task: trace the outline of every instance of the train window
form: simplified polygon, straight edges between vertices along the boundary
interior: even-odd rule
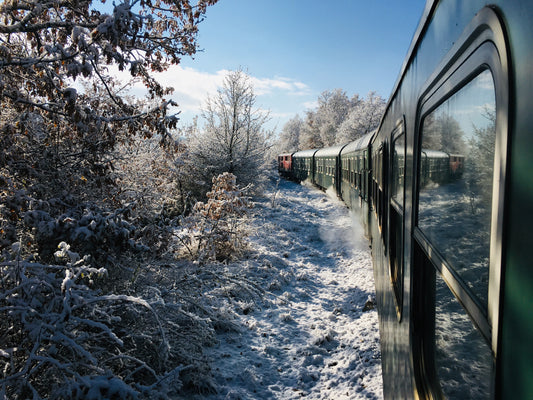
[[[477,298],[483,309],[487,309],[491,224],[492,192],[495,138],[495,90],[492,75],[488,69],[479,74],[465,86],[425,117],[422,128],[421,157],[419,172],[419,193],[418,226],[429,241],[468,288]]]
[[[403,277],[404,273],[403,269],[404,223],[404,210],[405,158],[405,148],[406,144],[405,137],[403,119],[398,124],[391,136],[392,140],[391,153],[391,169],[389,216],[389,268],[390,278],[395,296],[397,316],[401,321],[403,300]]]
[[[368,201],[368,183],[369,185],[368,178],[368,171],[370,167],[368,164],[368,158],[366,149],[363,153],[363,159],[362,172],[363,176],[362,187],[362,195],[366,201],[367,199]]]
[[[386,186],[385,178],[385,173],[387,170],[387,155],[386,146],[383,142],[379,149],[378,155],[377,166],[376,174],[378,178],[378,217],[379,227],[381,230],[384,241],[386,238],[386,223],[387,219],[386,214],[387,200],[385,199],[385,195],[384,191]],[[386,246],[387,242],[385,242],[385,250]]]

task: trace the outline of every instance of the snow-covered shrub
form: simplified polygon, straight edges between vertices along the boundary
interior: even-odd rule
[[[100,399],[132,399],[173,398],[193,393],[212,393],[217,390],[211,372],[211,362],[204,354],[204,348],[215,344],[217,332],[239,331],[238,313],[245,313],[260,297],[263,292],[255,283],[228,270],[227,266],[215,262],[209,270],[191,265],[145,265],[134,281],[123,282],[122,293],[105,293],[98,289],[98,280],[108,280],[107,270],[90,266],[88,257],[79,255],[67,242],[60,242],[54,255],[56,262],[48,265],[21,259],[21,243],[17,242],[4,251],[4,259],[0,264],[0,396],[15,400],[28,398],[43,399],[87,398]]]
[[[160,138],[155,137],[150,139],[139,139],[120,145],[117,149],[117,160],[115,164],[115,173],[120,190],[115,196],[115,200],[122,205],[127,205],[129,209],[129,215],[137,227],[134,236],[136,240],[149,248],[152,254],[159,255],[166,252],[172,236],[173,229],[181,215],[189,213],[195,203],[191,198],[191,190],[187,147],[180,139],[161,147]]]
[[[74,398],[107,399],[162,398],[181,387],[179,376],[182,368],[171,351],[166,328],[156,310],[149,302],[139,297],[121,294],[103,294],[92,287],[93,279],[106,276],[107,271],[103,268],[90,267],[87,257],[82,257],[65,242],[61,242],[55,254],[58,264],[48,265],[27,261],[20,258],[20,243],[14,243],[9,251],[4,252],[5,259],[0,265],[0,330],[2,336],[0,351],[0,394],[10,399],[43,398],[57,399]]]
[[[226,172],[213,178],[213,186],[211,191],[207,193],[208,202],[197,202],[191,215],[182,219],[182,229],[176,235],[187,250],[189,256],[201,262],[212,260],[226,260],[237,257],[245,248],[245,239],[246,235],[245,218],[251,205],[242,190],[237,187],[235,175]]]
[[[17,190],[13,188],[0,189],[0,251],[8,249],[13,242],[21,242],[22,258],[31,257],[33,261],[44,263],[54,263],[54,254],[58,242],[63,241],[70,243],[82,253],[92,257],[94,261],[101,265],[106,265],[111,258],[116,258],[125,252],[139,252],[147,249],[136,239],[137,227],[133,223],[130,211],[128,207],[112,210],[103,208],[94,203],[70,203],[57,199],[42,200],[32,197],[24,190]]]

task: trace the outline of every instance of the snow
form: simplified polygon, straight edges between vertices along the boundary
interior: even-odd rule
[[[218,345],[205,349],[206,355],[213,360],[212,373],[216,393],[195,397],[199,399],[325,399],[383,399],[377,310],[373,307],[375,294],[369,246],[356,219],[340,201],[325,194],[317,189],[282,180],[277,190],[256,203],[251,222],[254,229],[250,238],[251,256],[246,260],[228,265],[228,271],[264,285],[267,292],[261,301],[242,302],[241,311],[233,322],[241,328],[218,333]]]

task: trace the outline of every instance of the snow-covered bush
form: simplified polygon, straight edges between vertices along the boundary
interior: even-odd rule
[[[245,240],[246,234],[245,219],[247,212],[251,205],[242,190],[237,187],[235,175],[226,172],[213,178],[212,190],[207,193],[208,202],[198,202],[194,207],[192,214],[182,219],[182,228],[176,235],[185,248],[189,256],[201,262],[212,260],[227,260],[237,257],[245,248]]]
[[[4,260],[1,264],[0,327],[2,334],[0,353],[0,392],[9,399],[74,398],[137,398],[152,387],[156,393],[161,387],[161,378],[165,375],[168,356],[168,344],[158,316],[147,302],[137,297],[122,295],[104,295],[91,288],[94,279],[103,278],[107,272],[104,268],[96,268],[89,265],[86,258],[71,250],[68,244],[61,242],[55,255],[58,264],[47,265],[20,259],[20,243],[14,243],[9,251],[4,251]],[[152,323],[140,324],[135,321],[150,319]],[[144,355],[137,350],[141,346],[146,348]]]
[[[260,290],[245,279],[231,274],[219,263],[211,270],[189,267],[146,265],[134,282],[124,282],[122,294],[104,293],[98,289],[98,281],[108,279],[106,269],[93,267],[67,243],[61,241],[54,255],[57,263],[48,265],[21,259],[21,243],[17,242],[4,251],[0,269],[0,398],[19,399],[63,399],[72,398],[95,399],[165,399],[189,393],[208,393],[216,391],[211,375],[209,360],[203,355],[204,347],[216,344],[216,331],[239,330],[234,312],[243,303],[258,295]]]

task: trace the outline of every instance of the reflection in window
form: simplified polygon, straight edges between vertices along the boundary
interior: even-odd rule
[[[391,172],[392,170],[391,183],[391,204],[389,220],[390,227],[389,240],[389,246],[390,250],[389,259],[390,276],[395,296],[398,315],[401,316],[403,292],[403,224],[405,165],[405,134],[402,134],[394,139],[391,147],[392,159]]]
[[[490,399],[490,389],[492,365],[492,353],[489,346],[480,333],[474,326],[467,314],[439,275],[436,275],[435,340],[436,340],[435,363],[442,391],[447,399]]]
[[[423,122],[422,145],[420,160],[419,208],[418,225],[435,248],[443,255],[447,262],[460,276],[466,285],[478,298],[483,308],[487,309],[490,242],[490,230],[495,133],[495,90],[491,73],[487,70],[480,74],[425,118]]]

